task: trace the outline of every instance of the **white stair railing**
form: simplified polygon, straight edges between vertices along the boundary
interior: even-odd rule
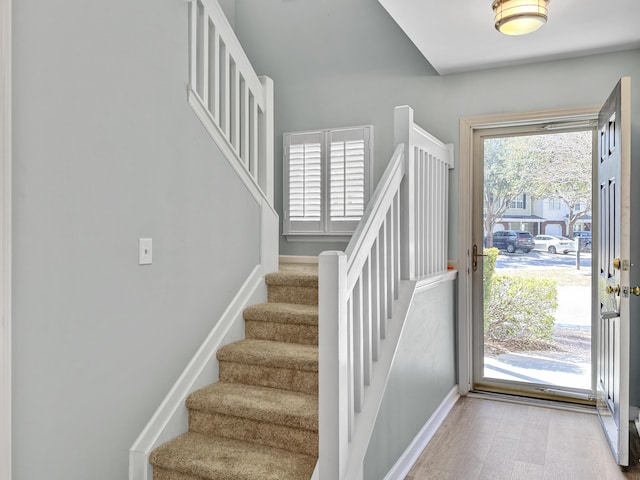
[[[266,273],[278,269],[278,217],[274,207],[274,126],[273,81],[267,76],[258,77],[217,0],[189,0],[189,75],[188,98],[189,103],[207,131],[221,150],[225,158],[236,172],[261,209],[261,263]]]
[[[216,142],[229,158],[234,157],[232,165],[245,180],[254,184],[273,206],[273,137],[273,83],[270,78],[257,76],[220,6],[216,0],[190,0],[189,8],[190,28],[190,64],[188,96],[190,104]]]
[[[187,431],[189,418],[184,399],[192,392],[218,380],[216,353],[219,347],[242,338],[244,334],[242,311],[246,306],[266,301],[266,288],[263,275],[277,270],[279,249],[278,216],[274,209],[273,118],[273,84],[270,78],[257,76],[217,1],[213,0],[189,0],[189,73],[188,102],[226,159],[237,173],[260,208],[260,261],[230,304],[129,450],[129,480],[153,480],[153,470],[148,460],[152,450],[161,444]]]
[[[396,150],[345,252],[322,252],[319,261],[319,332],[320,432],[319,475],[321,480],[361,480],[363,475],[362,464],[381,401],[401,330],[417,280],[447,271],[448,179],[449,169],[453,167],[453,150],[413,123],[413,110],[405,105],[395,109],[395,130]]]

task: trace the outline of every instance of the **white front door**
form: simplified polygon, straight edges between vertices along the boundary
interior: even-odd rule
[[[597,402],[600,419],[615,459],[619,465],[626,466],[629,461],[629,382],[630,316],[629,312],[630,274],[631,157],[630,150],[630,78],[622,78],[601,109],[598,120],[598,202],[599,206],[598,253],[598,296],[600,311],[598,323],[597,370]]]

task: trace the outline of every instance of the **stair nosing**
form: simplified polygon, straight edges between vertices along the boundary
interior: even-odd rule
[[[318,347],[314,345],[301,344],[258,339],[245,339],[230,344],[220,348],[217,352],[217,359],[221,362],[228,362],[277,368],[290,369],[312,372],[318,372]],[[293,354],[293,350],[298,350],[302,353],[313,353],[313,359],[301,358]],[[279,355],[272,350],[265,351],[264,347],[275,347],[280,346],[285,355]]]
[[[265,283],[270,286],[283,286],[306,287],[318,287],[318,274],[300,273],[289,273],[275,272],[265,275]]]
[[[150,462],[157,467],[186,474],[199,476],[204,479],[209,478],[249,479],[256,478],[251,472],[243,475],[239,472],[231,472],[222,477],[220,459],[228,460],[235,457],[238,465],[255,465],[249,460],[262,460],[258,463],[269,463],[264,459],[272,454],[278,459],[271,464],[283,467],[284,460],[288,459],[302,468],[308,468],[311,474],[317,457],[311,455],[293,452],[269,446],[218,436],[210,436],[194,432],[188,432],[160,446],[151,453]],[[203,458],[201,451],[197,450],[193,445],[203,445],[206,449],[207,457]],[[205,463],[209,465],[209,468],[203,468]],[[285,478],[272,476],[268,478]],[[308,461],[307,466],[301,464]]]
[[[318,309],[317,305],[309,304],[302,304],[279,302],[267,302],[250,306],[244,310],[243,315],[245,321],[267,322],[284,324],[318,326]]]
[[[186,399],[186,404],[189,409],[207,413],[214,413],[248,419],[277,425],[318,432],[318,405],[317,395],[259,386],[221,382],[206,386],[192,394]],[[279,397],[268,399],[256,406],[243,402],[243,399],[260,397],[262,393]],[[291,408],[295,403],[298,408],[292,412]]]

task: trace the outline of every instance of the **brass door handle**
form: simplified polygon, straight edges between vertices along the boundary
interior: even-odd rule
[[[640,296],[640,286],[638,286],[630,288],[629,292],[637,296]]]
[[[613,293],[618,294],[620,291],[620,287],[618,286],[612,287],[614,286],[608,285],[607,285],[605,289],[605,290],[607,294],[611,294]],[[638,288],[638,294],[636,295],[640,295],[640,287],[635,287]]]
[[[476,244],[475,243],[473,247],[472,262],[472,268],[474,272],[477,271],[478,262],[477,257],[481,257],[488,256],[483,254],[478,254],[478,248]]]

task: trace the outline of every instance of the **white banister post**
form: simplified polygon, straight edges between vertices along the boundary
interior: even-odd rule
[[[347,285],[347,258],[344,252],[328,251],[319,255],[319,466],[320,480],[342,480],[346,467],[348,444],[348,382],[347,371],[348,365],[347,310],[346,293]]]
[[[401,209],[402,214],[401,223],[401,278],[406,279],[412,279],[416,277],[415,264],[415,198],[416,194],[414,181],[415,161],[411,139],[413,124],[413,109],[408,106],[397,106],[394,111],[394,142],[396,146],[402,142],[405,146],[404,152],[405,160],[405,174],[401,186]]]
[[[259,79],[262,84],[264,92],[264,110],[260,127],[262,134],[261,142],[258,153],[258,183],[272,206],[274,203],[274,89],[273,80],[269,77],[260,75]]]

